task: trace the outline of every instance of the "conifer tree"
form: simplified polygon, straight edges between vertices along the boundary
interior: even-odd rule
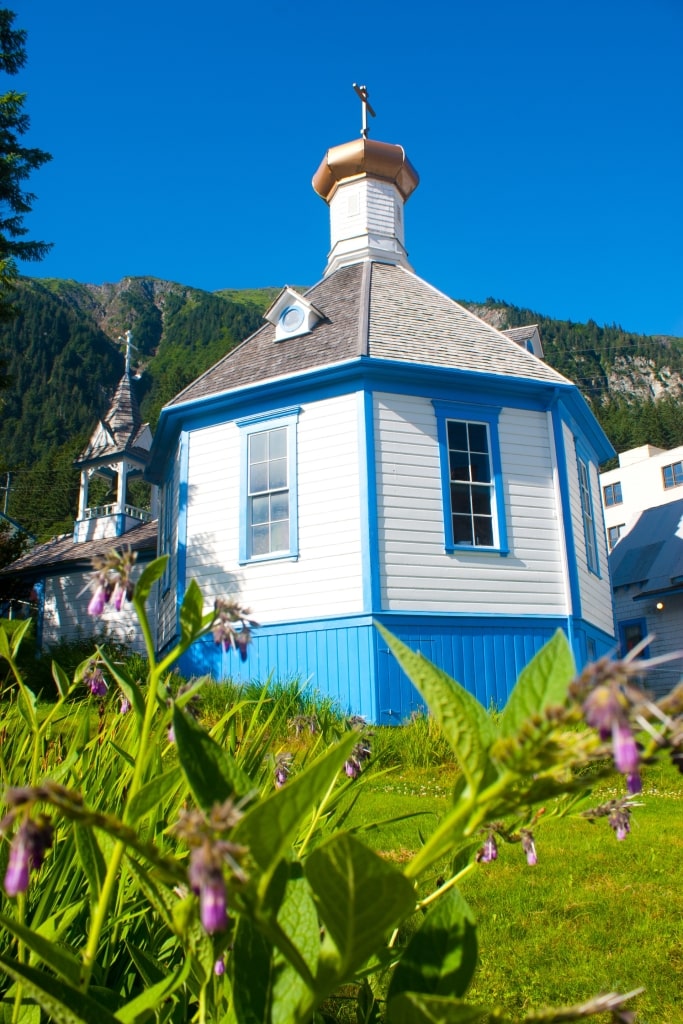
[[[25,189],[25,183],[32,172],[51,159],[51,155],[43,150],[22,145],[22,138],[29,129],[29,116],[24,112],[25,94],[10,90],[0,95],[0,318],[7,319],[13,315],[10,296],[18,275],[16,260],[35,261],[44,258],[50,247],[49,243],[26,240],[27,229],[24,224],[24,218],[31,210],[35,195]],[[26,31],[13,28],[15,13],[0,7],[0,72],[14,76],[26,63]]]

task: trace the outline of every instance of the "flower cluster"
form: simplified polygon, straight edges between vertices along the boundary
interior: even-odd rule
[[[606,817],[618,840],[624,840],[630,832],[630,819],[632,807],[637,806],[628,796],[623,798],[614,799],[582,812],[582,816],[591,821]]]
[[[214,607],[215,618],[211,628],[214,642],[221,645],[224,651],[232,649],[239,653],[242,661],[246,660],[248,646],[252,639],[251,630],[257,627],[258,623],[251,619],[249,610],[241,607],[235,598],[216,598]]]
[[[344,764],[344,770],[346,775],[352,779],[357,779],[360,775],[363,769],[364,762],[371,756],[371,750],[368,739],[365,739],[355,745],[349,757]]]
[[[282,753],[277,756],[275,766],[274,781],[275,787],[279,789],[282,788],[290,776],[292,768],[293,756],[291,753]]]
[[[83,681],[88,687],[93,696],[105,696],[108,691],[108,687],[103,675],[101,665],[98,659],[94,658],[89,661],[84,668],[82,677]]]
[[[134,592],[134,585],[132,581],[132,573],[136,558],[136,553],[129,548],[121,552],[112,549],[103,557],[99,557],[93,560],[94,569],[93,578],[93,593],[87,609],[90,616],[100,617],[109,603],[117,611],[121,610],[124,598],[131,600]]]
[[[290,725],[293,727],[296,738],[300,737],[304,731],[308,731],[311,735],[315,735],[319,730],[319,723],[316,715],[312,714],[308,715],[300,714],[291,719]]]
[[[49,819],[41,815],[35,820],[25,817],[14,836],[11,844],[8,865],[4,880],[4,887],[8,896],[12,897],[28,889],[30,870],[39,870],[43,862],[46,851],[52,846],[53,829]]]
[[[502,822],[494,822],[480,830],[487,836],[475,856],[476,863],[490,863],[498,859],[498,848],[497,837],[511,843],[520,843],[528,865],[533,866],[537,864],[537,853],[532,830],[527,827],[520,828],[518,832],[511,832],[507,830]],[[533,818],[532,824],[539,818],[543,811],[539,811]]]
[[[227,892],[224,871],[226,864],[236,880],[243,882],[245,877],[239,861],[246,852],[245,848],[230,841],[228,837],[230,832],[242,815],[240,806],[229,799],[220,805],[216,804],[208,816],[198,810],[183,811],[173,831],[186,842],[190,849],[188,868],[188,882],[193,892],[199,896],[200,918],[204,928],[210,935],[224,930],[228,927]]]

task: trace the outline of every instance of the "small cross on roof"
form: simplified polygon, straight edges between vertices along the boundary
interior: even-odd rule
[[[367,115],[368,113],[373,117],[377,116],[368,99],[368,91],[367,86],[353,83],[353,87],[356,93],[361,100],[362,108],[362,122],[361,135],[364,139],[368,137],[368,132]]]

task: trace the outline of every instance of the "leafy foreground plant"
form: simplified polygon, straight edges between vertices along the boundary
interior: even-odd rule
[[[325,1002],[345,985],[355,987],[358,1021],[409,1024],[512,1023],[502,1009],[470,1005],[464,1000],[477,962],[476,926],[457,885],[465,874],[496,859],[500,842],[518,844],[530,866],[537,860],[535,831],[558,815],[578,811],[591,780],[616,768],[626,777],[627,795],[581,813],[608,820],[619,840],[626,837],[639,783],[639,761],[667,748],[679,766],[683,757],[683,686],[656,705],[632,682],[643,668],[635,660],[599,661],[577,678],[566,639],[559,632],[523,671],[505,709],[494,722],[477,700],[444,673],[382,630],[395,656],[422,695],[461,766],[448,811],[412,859],[399,868],[365,846],[345,825],[348,789],[357,785],[370,751],[367,734],[355,727],[329,746],[314,744],[299,763],[269,745],[268,721],[236,704],[207,733],[191,714],[201,681],[170,698],[166,675],[183,652],[204,632],[244,656],[253,624],[238,605],[222,600],[206,615],[198,586],[190,583],[180,613],[180,639],[175,649],[157,662],[145,606],[150,590],[163,572],[165,558],[145,568],[133,591],[129,562],[113,555],[98,570],[91,612],[128,595],[136,605],[150,663],[146,687],[128,676],[101,651],[82,665],[73,684],[56,665],[53,671],[61,699],[39,723],[35,702],[15,664],[22,633],[0,634],[0,652],[16,675],[18,707],[26,726],[6,731],[0,758],[8,810],[0,828],[11,841],[3,844],[5,891],[0,969],[6,974],[5,1019],[38,1023],[42,1012],[50,1021],[131,1024],[144,1020],[237,1024],[301,1024],[326,1021]],[[85,682],[104,707],[105,675],[119,689],[125,714],[108,718],[104,708],[94,736],[86,714],[68,749],[59,741],[74,687]],[[569,1021],[607,1012],[623,1024],[635,1020],[624,1004],[633,994],[608,993],[573,1007],[527,1013],[523,1021]],[[400,928],[416,913],[421,922],[404,948],[399,945]],[[450,876],[429,890],[430,872],[450,863]],[[633,729],[645,730],[647,748],[641,753]]]

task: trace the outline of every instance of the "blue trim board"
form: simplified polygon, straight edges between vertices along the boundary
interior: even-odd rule
[[[423,706],[423,701],[404,675],[369,616],[362,616],[266,626],[257,629],[247,659],[243,664],[233,652],[225,653],[207,636],[192,646],[180,662],[184,675],[211,675],[216,679],[229,678],[237,682],[297,679],[303,685],[335,700],[344,712],[360,714],[376,724],[398,724]],[[586,635],[595,640],[599,655],[613,647],[613,639],[581,623],[572,623],[561,617],[414,615],[402,613],[383,613],[375,617],[407,646],[419,651],[477,696],[484,706],[504,705],[521,670],[560,627],[568,634],[571,627],[578,640],[579,666],[585,661]]]
[[[359,410],[358,421],[360,489],[359,493],[361,525],[361,555],[363,590],[363,610],[370,613],[381,607],[381,596],[378,517],[374,416],[374,399],[371,392],[365,391],[359,393]]]

